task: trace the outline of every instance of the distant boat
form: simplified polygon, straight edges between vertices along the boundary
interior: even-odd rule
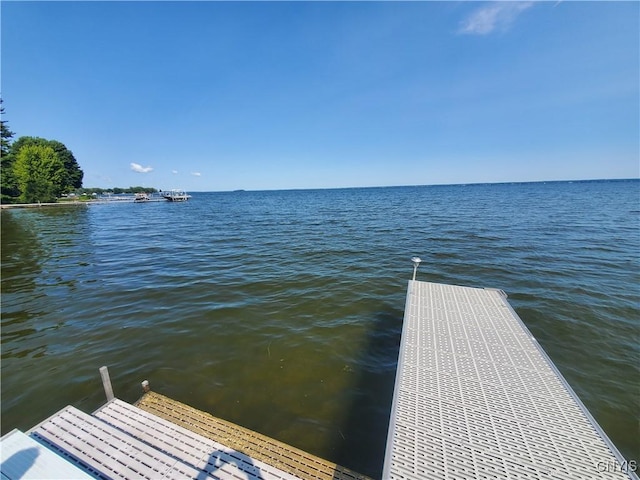
[[[136,193],[135,195],[134,202],[146,202],[151,200],[149,194],[143,192],[141,193]]]
[[[167,191],[161,192],[162,197],[169,201],[174,202],[181,202],[186,201],[192,197],[183,190],[174,189],[174,190]]]

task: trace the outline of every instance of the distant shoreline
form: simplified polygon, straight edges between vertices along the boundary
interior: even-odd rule
[[[25,208],[31,208],[52,207],[72,205],[73,206],[82,205],[86,205],[92,203],[96,203],[89,201],[64,201],[66,202],[48,203],[40,203],[18,204],[1,204],[0,209]]]
[[[236,194],[243,193],[280,192],[303,191],[311,191],[334,190],[367,189],[404,188],[419,188],[460,187],[497,186],[516,185],[539,184],[578,183],[619,182],[639,182],[640,178],[618,178],[614,179],[594,179],[572,180],[549,180],[527,181],[473,183],[445,184],[405,185],[350,187],[299,188],[290,188],[267,190],[226,190],[198,191],[194,193]],[[72,205],[74,206],[95,204],[117,203],[118,201],[113,199],[111,200],[92,199],[85,201],[65,201],[53,203],[17,204],[0,204],[0,209],[53,207]]]

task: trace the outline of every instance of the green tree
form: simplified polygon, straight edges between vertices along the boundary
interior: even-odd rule
[[[63,162],[65,167],[66,173],[62,181],[62,192],[67,193],[82,187],[83,173],[78,164],[72,152],[61,142],[54,140],[49,140],[37,137],[23,136],[14,142],[11,147],[11,153],[16,155],[25,145],[39,145],[51,147],[58,156]]]
[[[46,202],[55,202],[57,198],[63,191],[63,185],[66,175],[66,170],[63,162],[51,146],[39,145],[25,145],[17,153],[13,170],[20,193],[20,200],[25,203]]]
[[[48,141],[48,145],[51,146],[58,156],[63,162],[65,167],[66,173],[64,184],[65,193],[71,192],[75,189],[82,187],[83,176],[83,172],[80,168],[72,152],[61,142],[54,140]]]
[[[18,197],[23,191],[18,183],[14,167],[17,157],[24,148],[28,146],[38,146],[49,147],[55,152],[57,157],[63,162],[64,168],[64,175],[55,177],[57,182],[54,191],[61,193],[69,193],[82,186],[83,173],[71,151],[67,149],[65,145],[58,141],[36,137],[22,136],[12,143],[5,163],[3,160],[3,171],[6,163],[6,172],[3,172],[3,203],[7,202],[12,197]]]
[[[125,190],[126,193],[154,193],[158,191],[154,188],[150,187],[136,186],[132,186]]]

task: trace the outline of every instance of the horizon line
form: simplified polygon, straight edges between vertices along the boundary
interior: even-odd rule
[[[340,190],[354,189],[395,188],[434,187],[449,186],[467,186],[490,185],[524,184],[543,183],[573,183],[600,182],[607,181],[611,182],[622,181],[636,181],[640,180],[640,174],[638,177],[616,178],[599,178],[577,179],[539,180],[511,181],[468,182],[454,183],[412,184],[394,185],[351,186],[335,187],[304,187],[253,189],[246,189],[242,188],[225,190],[188,190],[194,193],[224,193],[247,192],[265,192],[288,191]],[[81,187],[84,189],[94,189],[111,190],[117,188],[124,189],[136,187]],[[147,186],[149,187],[139,186],[143,188],[152,188],[161,191],[156,187]]]
[[[640,176],[636,177],[624,178],[601,178],[579,179],[548,180],[510,181],[480,182],[452,183],[416,184],[391,185],[357,186],[335,187],[301,187],[270,189],[244,189],[222,190],[189,190],[194,193],[223,193],[246,192],[265,192],[288,191],[338,190],[357,189],[392,188],[438,187],[451,186],[468,186],[491,185],[525,184],[542,183],[575,183],[598,182],[640,181]]]

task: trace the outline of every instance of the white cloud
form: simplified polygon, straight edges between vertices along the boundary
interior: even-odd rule
[[[458,33],[462,34],[481,35],[486,35],[491,33],[496,30],[506,30],[522,12],[533,6],[534,2],[495,2],[477,9],[468,16],[462,23]]]
[[[173,175],[174,174],[178,174],[178,171],[176,170],[172,170]]]
[[[201,176],[201,173],[199,172],[192,172],[191,175],[199,177]]]
[[[132,170],[139,173],[148,173],[150,172],[154,169],[151,166],[143,167],[140,165],[134,162],[130,163],[131,170]]]

